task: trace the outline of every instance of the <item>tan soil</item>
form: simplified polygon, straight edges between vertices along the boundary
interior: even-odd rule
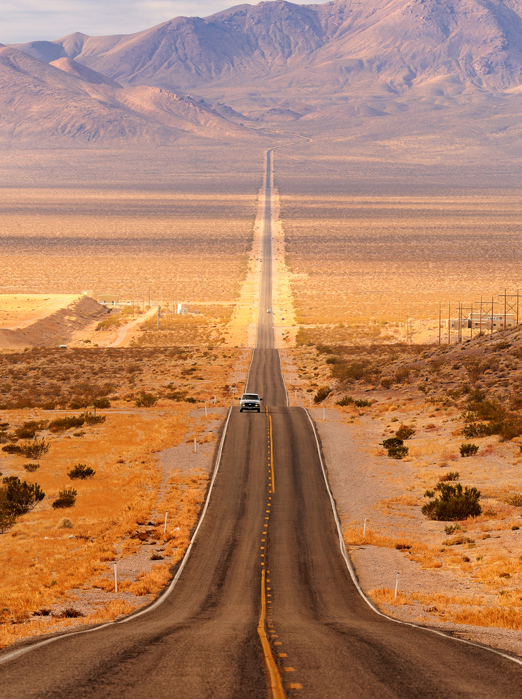
[[[45,295],[41,297],[34,295],[30,298],[26,298],[26,304],[20,305],[22,309],[18,317],[20,321],[19,325],[6,328],[0,328],[0,348],[18,348],[35,346],[48,347],[66,343],[77,333],[92,323],[94,319],[99,320],[105,316],[106,310],[95,300],[87,296],[58,296],[54,301]],[[35,319],[29,319],[31,305],[37,315]],[[14,302],[6,302],[4,306],[9,307],[9,303]],[[0,304],[4,302],[0,297]]]

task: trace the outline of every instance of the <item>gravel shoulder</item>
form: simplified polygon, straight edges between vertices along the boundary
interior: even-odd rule
[[[455,608],[465,601],[481,605],[495,605],[499,594],[486,587],[482,582],[462,573],[461,568],[444,569],[427,557],[409,555],[409,549],[397,549],[395,545],[413,546],[417,543],[440,541],[442,523],[428,520],[420,514],[420,507],[413,507],[404,496],[404,483],[416,479],[415,463],[385,459],[374,446],[382,440],[382,425],[379,419],[368,414],[355,419],[336,409],[311,408],[310,412],[318,429],[330,483],[344,530],[352,533],[346,536],[348,552],[353,562],[363,590],[373,598],[385,612],[398,619],[436,628],[459,637],[522,656],[522,634],[517,630],[446,622],[440,620],[442,606],[436,599],[453,600]],[[389,537],[389,541],[373,545],[362,539],[362,529],[366,517],[369,542],[376,531],[382,537]],[[375,594],[379,589],[393,590],[399,574],[398,600],[392,602]],[[360,532],[358,544],[351,543],[354,529]]]

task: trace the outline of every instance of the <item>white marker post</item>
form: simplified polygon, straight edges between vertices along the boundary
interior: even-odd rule
[[[394,600],[396,600],[398,591],[399,577],[399,572],[397,572],[396,579],[395,589]]]
[[[312,405],[312,397],[310,394],[309,398],[310,408]]]
[[[114,570],[114,588],[115,593],[118,593],[118,587],[117,568],[117,562],[114,562],[113,566]]]
[[[364,519],[363,532],[363,540],[365,537],[366,532],[367,518]]]
[[[167,525],[168,511],[165,512],[164,525],[164,534],[165,536]]]
[[[214,405],[216,405],[216,396],[214,396]]]
[[[194,438],[194,453],[197,453],[197,440],[198,439]]]
[[[207,417],[207,406],[205,402],[205,417]]]

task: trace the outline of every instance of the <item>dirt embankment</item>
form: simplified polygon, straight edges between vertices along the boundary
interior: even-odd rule
[[[67,342],[74,332],[80,330],[97,318],[106,316],[106,309],[95,300],[86,296],[81,296],[68,305],[43,318],[39,319],[23,328],[9,329],[0,329],[0,348],[13,349],[36,346],[51,346]]]

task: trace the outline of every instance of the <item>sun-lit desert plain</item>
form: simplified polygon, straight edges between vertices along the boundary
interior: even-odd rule
[[[482,35],[468,12],[456,13],[445,3],[391,3],[401,11],[389,16],[376,0],[361,9],[341,0],[305,10],[289,3],[263,3],[208,20],[208,29],[242,33],[245,12],[268,45],[241,58],[231,81],[228,60],[191,52],[200,29],[186,20],[167,24],[176,70],[155,55],[138,66],[125,40],[108,53],[96,37],[83,37],[73,58],[70,37],[42,45],[0,48],[0,84],[7,103],[20,106],[0,116],[0,457],[2,514],[0,645],[76,625],[117,618],[148,602],[164,588],[187,547],[204,498],[227,407],[244,388],[253,344],[260,265],[260,192],[266,148],[275,148],[274,319],[291,404],[309,408],[318,428],[346,542],[364,590],[390,615],[436,626],[521,654],[522,492],[521,334],[519,328],[476,331],[448,332],[448,319],[483,307],[522,316],[520,146],[518,57],[501,38],[502,23],[493,10],[473,2]],[[444,487],[458,485],[479,490],[480,514],[438,520],[422,509]],[[45,492],[11,520],[2,505],[18,479]],[[463,56],[473,55],[474,65],[449,61],[447,39],[460,26]],[[133,40],[137,55],[149,56],[158,27]],[[288,58],[271,26],[292,37],[293,64]],[[358,41],[379,58],[382,71],[376,76]],[[105,308],[94,300],[106,293],[123,302]],[[421,43],[417,53],[404,50],[402,36]],[[185,53],[177,54],[180,25],[188,38]],[[415,61],[430,46],[428,67]],[[397,47],[379,49],[390,34]],[[179,303],[187,304],[188,315],[174,313]],[[120,579],[115,593],[114,562]]]

